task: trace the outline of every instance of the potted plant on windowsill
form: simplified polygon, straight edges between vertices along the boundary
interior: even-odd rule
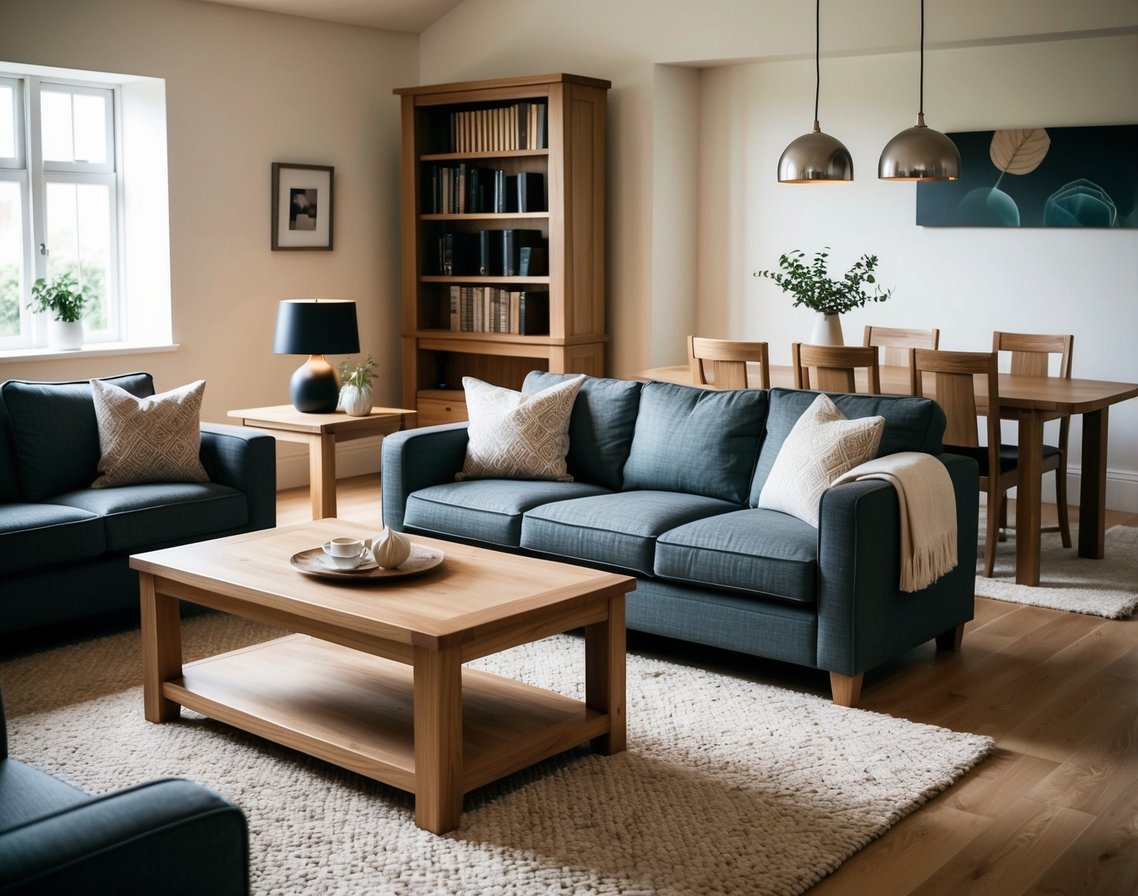
[[[375,376],[376,363],[369,354],[367,360],[354,364],[345,359],[337,367],[341,377],[341,387],[339,399],[339,405],[348,415],[361,417],[370,415],[373,403],[372,382]]]
[[[754,276],[772,280],[794,298],[793,306],[803,305],[821,315],[816,322],[811,341],[815,344],[843,344],[840,315],[871,302],[884,302],[891,296],[892,290],[883,290],[877,283],[874,272],[879,261],[876,255],[863,254],[839,280],[831,278],[828,271],[828,259],[830,250],[828,246],[816,253],[809,264],[803,261],[805,253],[800,250],[794,250],[779,257],[781,271],[763,270],[755,272]]]
[[[88,300],[83,289],[70,273],[64,273],[50,284],[43,278],[36,279],[32,289],[32,301],[27,307],[37,313],[48,313],[48,346],[53,349],[70,351],[81,349],[83,342],[83,331],[82,316]]]

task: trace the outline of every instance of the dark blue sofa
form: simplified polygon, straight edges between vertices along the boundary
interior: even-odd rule
[[[964,623],[973,618],[979,475],[974,460],[943,452],[944,413],[935,402],[914,396],[830,395],[847,418],[881,415],[886,419],[878,455],[905,450],[933,454],[945,465],[952,482],[957,507],[958,565],[922,592],[900,592],[899,503],[892,484],[867,479],[830,488],[823,494],[819,529],[789,514],[757,507],[759,495],[784,438],[818,393],[788,389],[712,391],[672,384],[592,378],[584,380],[570,419],[568,469],[575,481],[455,480],[466,456],[466,423],[423,428],[388,435],[382,446],[383,523],[395,529],[617,570],[637,576],[637,588],[627,598],[628,628],[829,671],[835,701],[855,705],[864,673],[931,639],[947,649],[959,646]],[[564,375],[532,372],[522,390],[531,394],[565,379]]]
[[[88,487],[97,475],[100,446],[90,382],[45,383],[10,380],[0,385],[0,635],[138,607],[137,574],[129,568],[129,556],[133,553],[274,526],[276,517],[276,439],[264,432],[210,423],[202,426],[200,457],[210,481],[137,484],[98,489]],[[105,378],[140,398],[155,394],[154,383],[148,372]]]

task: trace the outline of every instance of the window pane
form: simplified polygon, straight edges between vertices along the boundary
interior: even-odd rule
[[[0,85],[0,157],[7,158],[14,158],[16,154],[15,147],[15,91],[10,85]]]
[[[106,163],[107,159],[107,99],[103,96],[78,94],[73,97],[74,119],[74,152],[75,160],[98,164]]]
[[[71,94],[42,90],[41,95],[41,124],[43,156],[45,160],[74,162],[72,123]]]
[[[108,324],[111,247],[111,188],[100,184],[48,183],[46,220],[48,239],[48,276],[51,281],[69,272],[84,288],[89,300],[83,321],[89,330],[105,330]]]
[[[20,186],[11,182],[0,182],[0,337],[18,336],[21,332],[20,307],[20,289],[22,258],[22,216]]]

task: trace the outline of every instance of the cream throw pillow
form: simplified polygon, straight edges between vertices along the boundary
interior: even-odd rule
[[[98,488],[149,482],[200,482],[209,480],[199,458],[200,442],[200,410],[205,384],[203,380],[147,398],[137,398],[122,388],[96,379],[91,384],[99,433],[101,456],[98,466],[99,476],[91,485]]]
[[[568,427],[576,396],[585,377],[581,375],[531,395],[496,386],[471,377],[463,378],[469,421],[467,450],[463,469],[455,479],[501,478],[573,481],[567,471],[566,458],[569,446]]]
[[[794,425],[781,447],[759,497],[758,507],[788,513],[815,527],[819,525],[819,511],[822,494],[840,475],[874,457],[879,446],[884,424],[882,415],[848,420],[826,394],[820,394]]]

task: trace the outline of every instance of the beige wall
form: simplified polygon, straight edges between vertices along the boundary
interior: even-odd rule
[[[287,402],[287,378],[303,358],[272,355],[271,344],[277,301],[287,297],[331,296],[357,299],[362,352],[380,360],[377,400],[398,404],[398,200],[399,116],[392,88],[417,82],[417,38],[182,0],[0,0],[0,60],[165,78],[168,123],[170,239],[174,339],[180,348],[170,353],[0,363],[0,378],[62,379],[141,369],[154,372],[159,390],[204,377],[207,381],[203,418],[225,422],[227,409]],[[270,164],[275,160],[335,166],[334,250],[330,252],[272,252],[269,247]],[[282,482],[293,485],[307,476],[301,446],[280,445]],[[344,468],[378,468],[377,445],[367,440],[351,444]]]

